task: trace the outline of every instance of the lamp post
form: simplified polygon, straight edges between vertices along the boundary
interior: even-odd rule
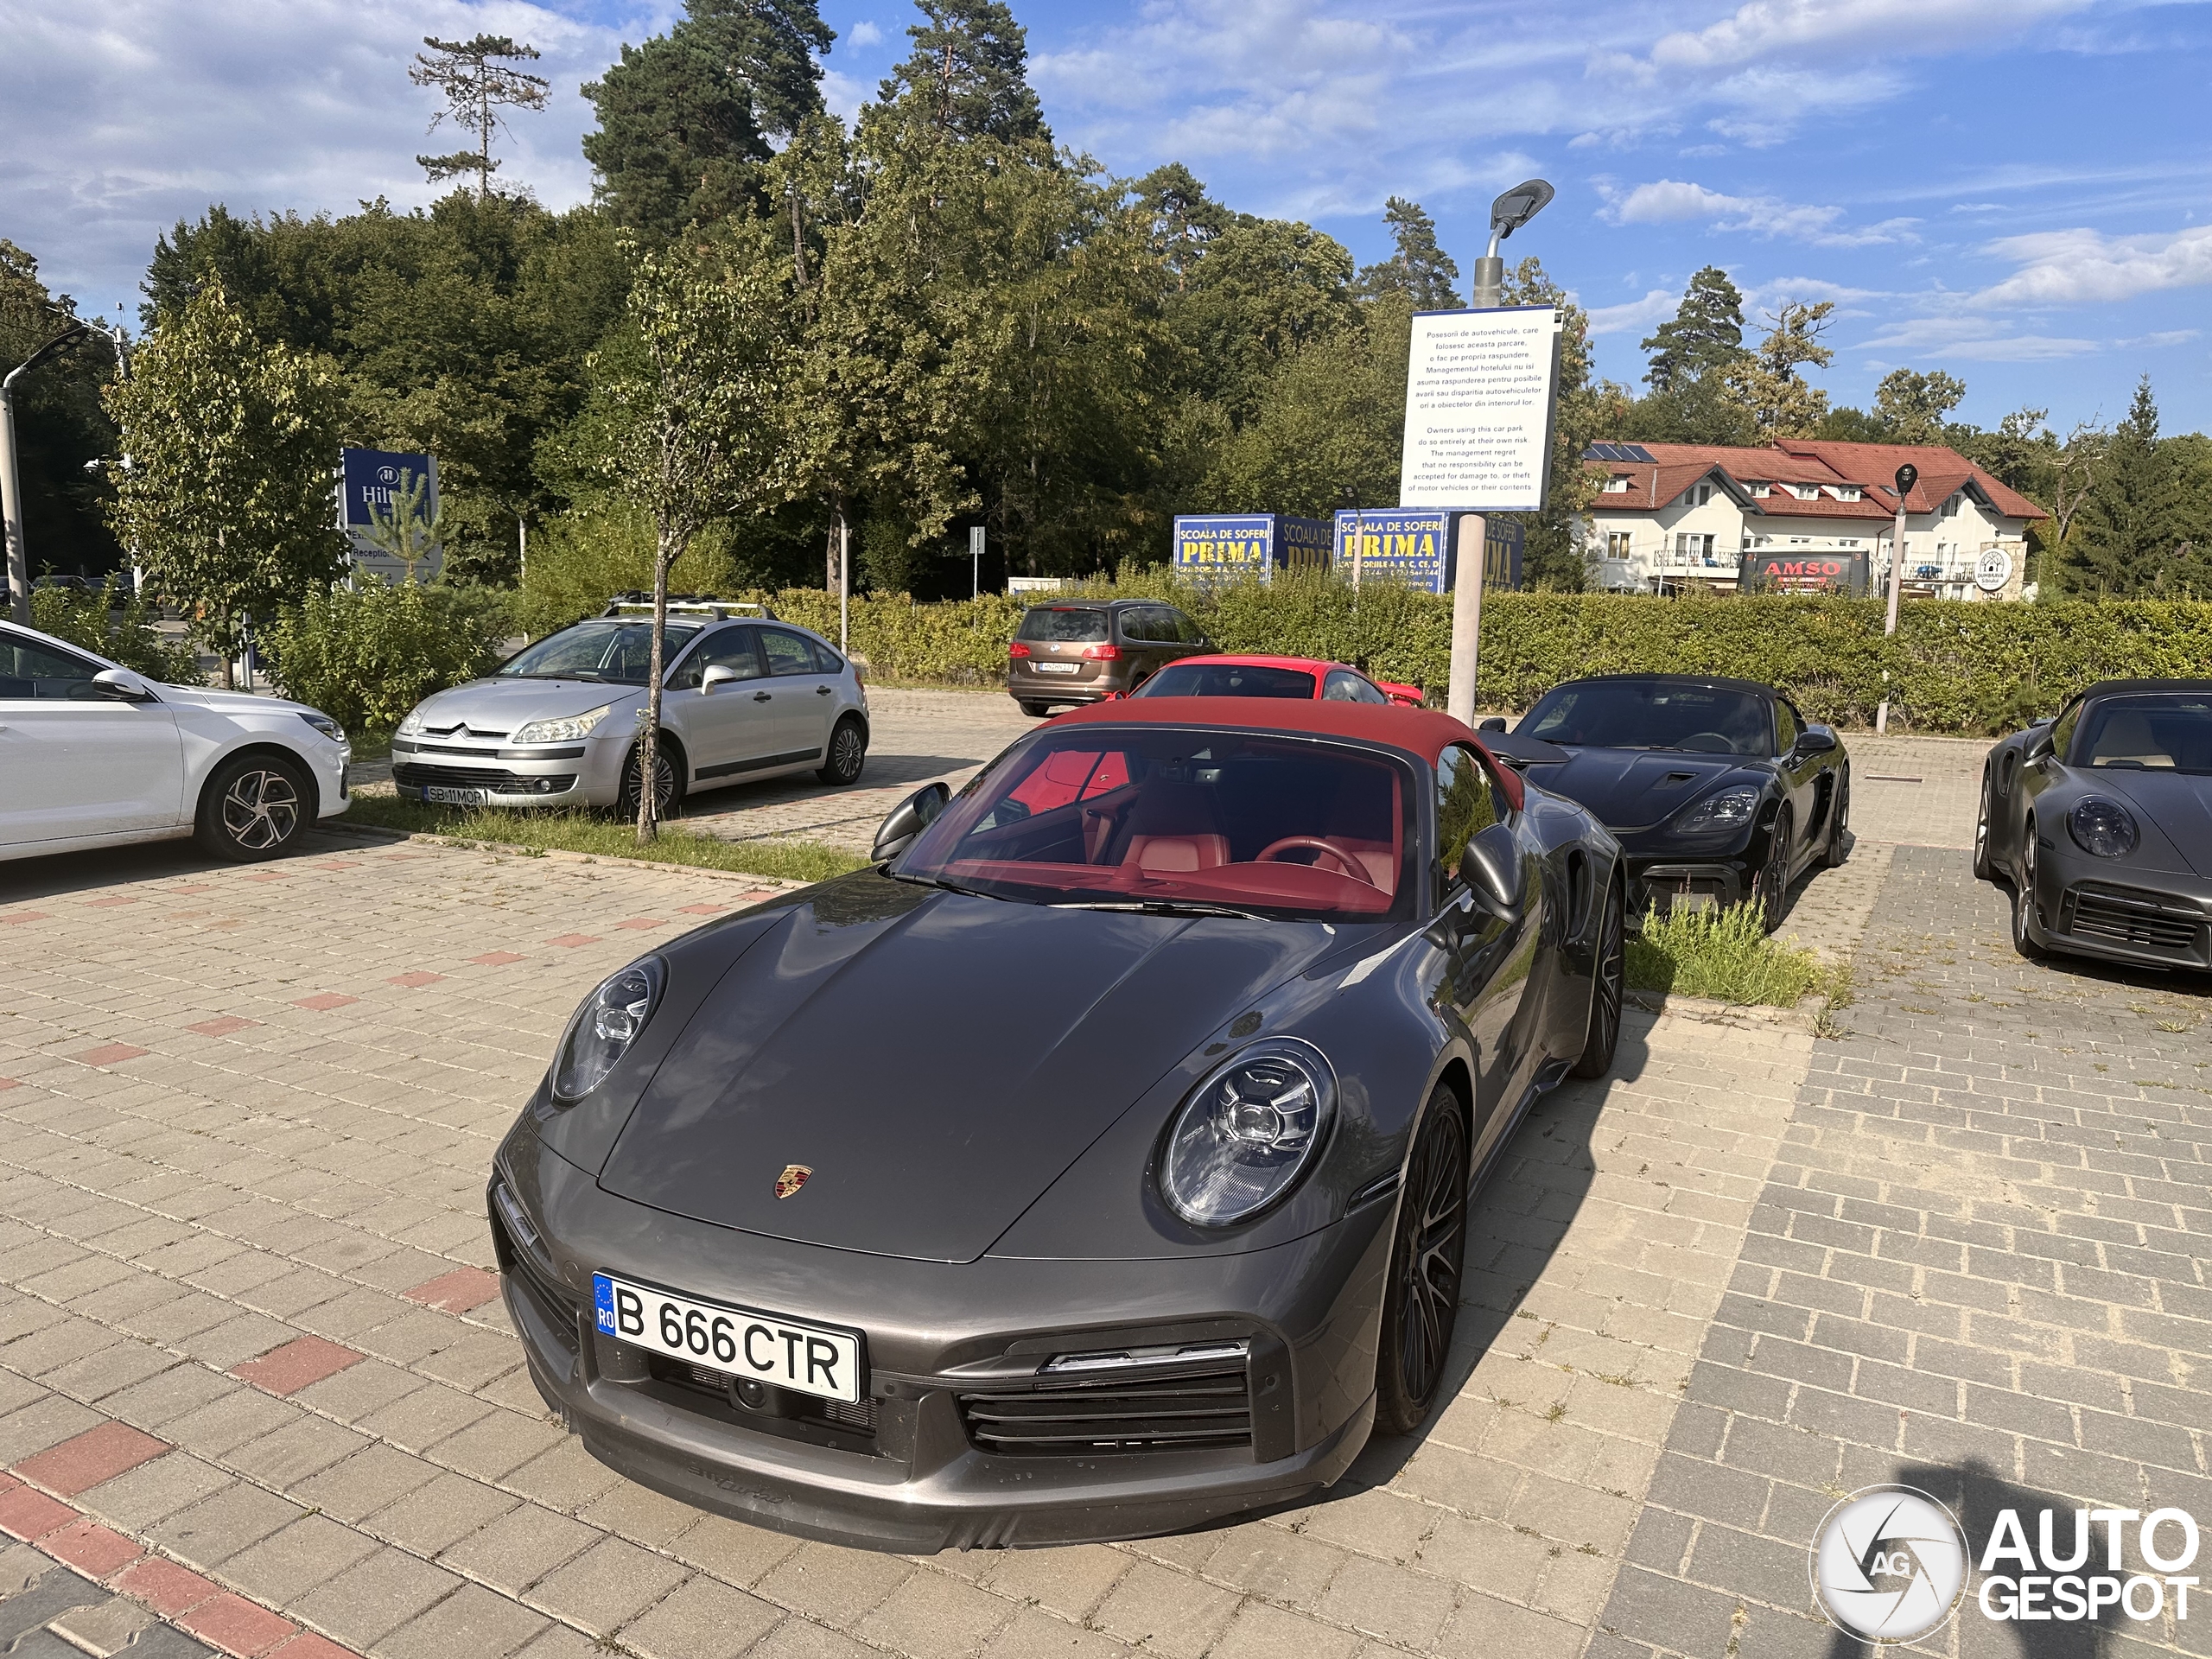
[[[26,626],[31,622],[29,569],[22,518],[23,507],[14,425],[13,390],[18,378],[89,330],[88,325],[74,321],[0,379],[0,528],[4,530],[6,569],[14,620]]]
[[[1906,497],[1917,482],[1917,468],[1910,462],[1897,467],[1894,479],[1897,504],[1892,535],[1892,550],[1888,589],[1885,632],[1885,639],[1895,635],[1898,625],[1906,524]],[[1878,706],[1876,727],[1877,734],[1885,734],[1890,707],[1885,672],[1885,693]]]
[[[1457,535],[1459,552],[1455,575],[1446,712],[1471,727],[1475,715],[1486,526],[1484,516],[1473,513],[1459,518]],[[1554,199],[1554,188],[1542,179],[1530,179],[1496,198],[1491,207],[1490,240],[1485,255],[1475,262],[1471,300],[1474,309],[1501,307],[1503,272],[1501,244]],[[1469,557],[1468,543],[1471,538],[1473,556]]]

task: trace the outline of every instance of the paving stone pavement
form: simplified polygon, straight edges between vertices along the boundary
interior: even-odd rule
[[[1952,1506],[1979,1549],[1999,1510],[2097,1506],[2145,1512],[2172,1505],[2212,1524],[2212,1013],[2206,982],[2068,963],[2030,964],[2010,949],[2005,894],[1973,880],[1956,852],[1898,847],[1868,930],[1847,1037],[1818,1045],[1688,1380],[1590,1652],[1597,1659],[1651,1655],[1842,1655],[1859,1650],[1816,1619],[1808,1589],[1806,1548],[1822,1514],[1849,1491],[1891,1481],[1923,1488]],[[2212,1652],[2212,1608],[2198,1600],[2190,1620],[2107,1617],[2099,1625],[1997,1624],[1973,1605],[1918,1650],[1961,1655]],[[2126,1570],[2145,1571],[2135,1533],[2126,1532]]]

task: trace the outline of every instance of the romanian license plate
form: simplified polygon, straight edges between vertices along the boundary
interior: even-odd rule
[[[429,785],[423,788],[423,798],[427,802],[467,806],[479,806],[485,804],[488,791],[482,789]]]
[[[1052,674],[1073,674],[1078,671],[1079,664],[1070,663],[1051,662],[1035,662],[1033,665],[1036,672]]]
[[[594,1274],[597,1330],[626,1343],[696,1364],[822,1398],[856,1403],[862,1395],[859,1333],[769,1313],[695,1300],[601,1274]]]

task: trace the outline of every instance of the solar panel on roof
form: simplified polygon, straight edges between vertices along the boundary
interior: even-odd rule
[[[1643,445],[1599,442],[1592,444],[1585,452],[1584,459],[1611,462],[1636,462],[1653,464],[1655,459]]]
[[[1626,444],[1615,447],[1624,451],[1622,458],[1629,461],[1645,463],[1653,463],[1655,459],[1642,444]]]

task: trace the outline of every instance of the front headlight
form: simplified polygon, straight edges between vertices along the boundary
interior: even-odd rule
[[[655,1007],[664,980],[664,968],[658,957],[648,957],[631,964],[602,982],[573,1015],[557,1051],[550,1079],[553,1096],[564,1102],[577,1101],[601,1082],[639,1034]]]
[[[1274,1039],[1255,1044],[1214,1071],[1193,1091],[1177,1116],[1162,1157],[1159,1182],[1164,1199],[1179,1217],[1198,1225],[1223,1227],[1248,1219],[1289,1192],[1325,1140],[1335,1110],[1337,1089],[1333,1071],[1319,1051],[1300,1040]]]
[[[513,733],[509,741],[518,746],[575,741],[588,736],[607,715],[613,705],[609,704],[575,716],[529,722]]]
[[[346,734],[340,724],[331,717],[318,711],[300,711],[299,718],[335,743],[345,743]]]
[[[2082,799],[2069,817],[2069,829],[2075,842],[2085,851],[2100,857],[2119,858],[2134,850],[2140,836],[2136,823],[2125,806],[2109,798],[2090,797]]]
[[[1757,786],[1739,785],[1720,790],[1693,805],[1675,825],[1679,831],[1692,833],[1739,829],[1751,823],[1758,810],[1762,792]]]
[[[422,711],[419,706],[405,715],[396,728],[395,734],[401,736],[413,736],[420,734],[424,725]]]

